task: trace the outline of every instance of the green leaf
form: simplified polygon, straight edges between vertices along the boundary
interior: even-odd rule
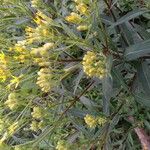
[[[150,53],[150,39],[149,39],[147,40],[146,40],[131,46],[127,48],[126,52],[125,50],[125,54],[124,57],[125,57],[127,61],[135,60],[136,59],[144,56]]]
[[[134,30],[140,34],[140,35],[145,39],[143,40],[150,39],[150,33],[146,30],[145,29],[145,28],[137,24],[134,24]]]
[[[98,105],[96,105],[93,101],[88,98],[84,96],[81,96],[80,98],[80,102],[84,104],[87,108],[89,108],[93,109],[93,107],[98,107]]]
[[[109,116],[109,107],[110,101],[112,94],[112,84],[113,84],[111,76],[108,76],[102,80],[102,84],[103,94],[103,110],[105,114],[105,115]]]
[[[110,26],[110,28],[114,28],[116,26],[128,21],[141,15],[147,12],[149,12],[149,10],[143,9],[137,9],[139,10],[134,10],[128,13],[119,19],[114,23]]]
[[[119,70],[115,69],[112,70],[112,75],[113,75],[115,79],[120,85],[121,87],[122,85],[123,89],[129,93],[131,92],[129,91],[128,87],[125,82],[124,79]]]
[[[76,93],[76,91],[82,78],[84,74],[83,70],[81,70],[78,75],[75,82],[75,85],[73,94],[75,95]]]
[[[134,97],[137,102],[146,107],[150,107],[150,97],[142,93],[138,93],[140,94],[134,94]]]
[[[147,62],[146,61],[144,62],[139,66],[138,73],[137,72],[139,79],[140,83],[141,82],[144,92],[148,95],[150,95],[150,72],[149,67]]]
[[[106,24],[111,25],[113,24],[113,20],[109,17],[103,14],[101,14],[101,18],[102,22]]]
[[[84,118],[84,116],[89,112],[85,111],[75,108],[71,108],[73,109],[68,110],[68,114],[69,114],[75,117]]]

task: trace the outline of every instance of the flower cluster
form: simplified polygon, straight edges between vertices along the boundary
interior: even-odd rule
[[[11,93],[8,95],[8,99],[5,101],[5,105],[6,105],[12,110],[16,109],[17,108],[19,104],[18,95],[17,93]]]
[[[107,121],[108,120],[104,117],[95,117],[91,115],[87,114],[84,118],[85,122],[90,128],[94,128],[98,125],[103,126]]]
[[[37,25],[37,27],[36,28],[32,27],[29,27],[29,26],[25,29],[26,33],[26,43],[28,44],[32,44],[33,42],[37,42],[41,41],[41,42],[46,40],[46,38],[52,38],[53,40],[54,34],[54,30],[53,32],[51,28],[50,30],[50,24],[53,23],[53,20],[49,17],[45,15],[45,14],[40,11],[39,10],[36,14],[34,21]]]
[[[66,141],[61,141],[63,140],[59,141],[58,142],[56,148],[56,150],[68,150],[67,146],[65,142]]]
[[[37,131],[39,130],[39,123],[38,125],[39,122],[35,120],[33,120],[30,125],[30,129],[36,132]]]
[[[39,56],[48,57],[49,55],[49,49],[53,48],[54,47],[54,43],[47,43],[42,46],[43,47],[33,48],[31,50],[31,54],[38,57]]]
[[[87,114],[84,118],[86,124],[91,128],[92,128],[96,127],[97,123],[97,120],[94,116]]]
[[[2,143],[3,146],[3,144],[6,139],[10,137],[15,133],[19,126],[19,122],[17,121],[15,122],[9,126],[7,130],[3,135],[0,140],[0,147]]]
[[[90,2],[86,3],[83,1],[77,1],[75,0],[76,6],[76,12],[72,12],[69,16],[66,16],[65,20],[71,23],[79,25],[77,27],[78,32],[79,31],[84,31],[89,29],[90,25],[86,20],[89,20],[87,19],[89,16],[89,8],[87,4]]]
[[[5,80],[10,76],[10,72],[8,68],[7,67],[8,59],[4,53],[0,53],[0,81],[5,82],[3,81],[7,81]]]
[[[98,124],[101,126],[103,126],[107,121],[105,117],[98,117]]]
[[[38,73],[39,78],[38,76],[36,84],[40,86],[42,91],[45,92],[49,92],[52,88],[54,86],[55,82],[53,79],[53,75],[51,70],[48,68],[42,68]]]
[[[42,109],[39,107],[37,106],[33,108],[33,112],[31,114],[33,118],[38,119],[42,118],[43,114]]]
[[[26,40],[22,40],[24,41],[18,41],[15,45],[14,47],[10,47],[9,51],[10,49],[10,51],[14,56],[13,55],[14,60],[18,61],[22,63],[24,63],[28,60],[30,59],[30,54],[26,46]]]
[[[101,54],[97,54],[91,51],[88,51],[86,55],[84,55],[82,65],[83,63],[83,67],[84,71],[88,76],[93,77],[97,77],[102,78],[106,76],[107,70],[106,72],[105,60],[104,56]]]
[[[31,6],[35,8],[40,8],[43,3],[42,0],[31,0]]]
[[[9,135],[13,135],[16,130],[17,130],[19,126],[19,122],[14,122],[8,129],[8,131]]]

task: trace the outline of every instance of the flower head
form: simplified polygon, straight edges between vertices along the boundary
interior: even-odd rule
[[[9,135],[15,134],[14,133],[19,126],[19,123],[17,122],[13,123],[8,129],[8,131]]]
[[[53,20],[42,12],[40,11],[39,10],[36,14],[36,16],[34,20],[35,21],[37,25],[47,25],[53,21]]]
[[[31,126],[30,124],[30,129],[34,131],[37,131],[39,129],[38,126],[38,122],[36,121],[32,121]]]
[[[98,123],[101,127],[102,126],[107,122],[107,119],[104,117],[98,117]]]
[[[67,20],[69,22],[77,24],[81,22],[82,20],[81,16],[76,13],[72,12],[70,15],[65,18],[65,20]]]
[[[19,104],[18,95],[17,93],[10,93],[8,96],[8,98],[5,103],[5,105],[6,105],[12,110],[16,109],[17,108]]]
[[[31,53],[32,55],[37,56],[49,56],[49,49],[50,49],[54,47],[54,43],[48,43],[44,44],[42,47],[36,48],[32,48]]]
[[[86,15],[88,14],[88,9],[87,5],[83,3],[79,3],[76,7],[77,11],[79,11],[79,13]]]
[[[42,91],[45,92],[49,92],[53,86],[54,84],[54,82],[52,72],[49,68],[43,68],[38,72],[39,78],[38,76],[36,84],[40,86]]]
[[[77,28],[78,31],[83,31],[88,30],[89,26],[87,25],[79,25]]]
[[[92,77],[96,76],[95,77],[103,78],[106,74],[105,59],[103,55],[96,55],[96,53],[89,51],[83,58],[83,63],[82,61],[84,71],[88,76]]]
[[[42,118],[43,115],[42,110],[40,107],[34,107],[33,110],[32,114],[31,112],[32,117],[38,119]]]
[[[65,141],[61,141],[63,140],[59,141],[58,142],[56,148],[56,150],[68,150],[67,146],[66,145]]]
[[[85,121],[87,125],[91,128],[92,128],[96,127],[97,123],[97,118],[94,117],[94,116],[87,114],[84,118]]]

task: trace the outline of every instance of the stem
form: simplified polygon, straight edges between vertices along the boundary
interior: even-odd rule
[[[33,143],[33,147],[34,147],[39,144],[39,141],[40,143],[42,139],[43,140],[50,132],[54,131],[54,129],[58,127],[62,122],[62,120],[64,116],[73,105],[78,101],[81,96],[87,92],[89,88],[93,85],[94,81],[92,81],[84,90],[79,96],[75,97],[73,102],[65,109],[67,110],[64,110],[56,122],[54,122],[53,126],[49,126],[38,138],[33,141],[30,142]]]
[[[67,111],[80,99],[80,97],[84,95],[93,84],[94,82],[93,80],[84,90],[79,96],[75,97],[74,101],[69,105],[65,111],[61,114],[60,118],[65,114],[66,114]]]
[[[107,0],[104,0],[104,1],[108,8],[110,14],[115,22],[117,21],[117,19],[114,13],[111,8],[111,3],[108,3]],[[121,36],[126,45],[129,45],[128,42],[122,34],[121,35]],[[117,32],[120,33],[121,33],[121,29],[118,25],[116,28],[117,28]]]
[[[81,59],[59,59],[56,61],[61,62],[79,62],[83,60]]]

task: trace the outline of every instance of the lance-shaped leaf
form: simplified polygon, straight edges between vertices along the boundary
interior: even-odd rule
[[[139,67],[137,75],[138,74],[139,81],[141,82],[144,92],[148,95],[150,95],[150,72],[149,67],[147,62],[145,62],[147,61],[143,62]]]
[[[128,48],[127,49],[125,52],[125,55],[124,55],[127,61],[128,59],[128,61],[135,60],[136,59],[150,54],[150,39],[149,39],[147,40],[146,40],[131,46]]]
[[[108,116],[109,114],[109,105],[112,94],[112,80],[111,76],[107,76],[107,77],[103,79],[102,83],[103,93],[103,112],[106,113],[104,114]]]
[[[135,10],[131,11],[119,19],[114,23],[110,26],[110,28],[114,28],[116,26],[128,21],[141,15],[144,13],[149,12],[149,10],[143,9],[137,9],[139,10]]]
[[[134,97],[137,102],[144,106],[149,107],[150,107],[150,97],[145,95],[146,94],[140,93],[139,94],[135,94]]]

